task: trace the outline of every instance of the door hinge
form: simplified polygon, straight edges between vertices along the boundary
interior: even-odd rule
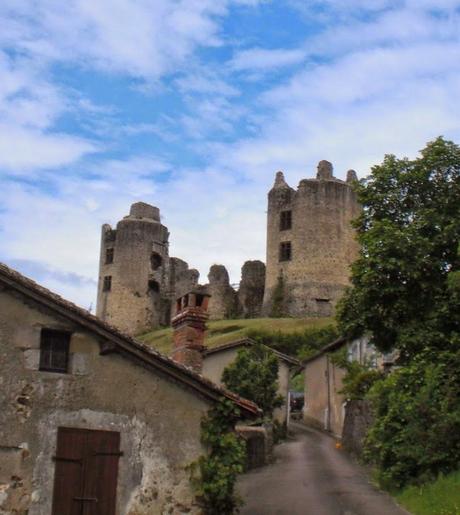
[[[123,451],[119,451],[117,452],[96,452],[92,455],[97,456],[117,456],[119,457],[124,455],[124,453]]]

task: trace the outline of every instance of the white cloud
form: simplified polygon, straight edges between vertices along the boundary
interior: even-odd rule
[[[7,1],[0,9],[0,18],[3,26],[8,25],[9,29],[0,38],[5,45],[12,45],[16,49],[46,61],[74,61],[87,68],[96,68],[146,77],[158,77],[173,70],[194,52],[194,48],[202,46],[220,45],[218,18],[227,13],[227,6],[233,2],[225,0],[132,0],[72,0],[65,2],[58,0],[42,0],[38,2],[30,0],[21,2]]]
[[[82,156],[97,150],[95,145],[81,138],[58,133],[46,134],[34,129],[28,129],[0,124],[0,177],[2,173],[1,168],[6,173],[12,173],[16,175],[28,175],[32,172],[45,168],[54,168],[67,165],[77,160]]]
[[[234,55],[229,64],[232,69],[238,71],[265,71],[298,64],[304,60],[306,52],[301,49],[275,49],[252,48],[245,50],[240,50]]]

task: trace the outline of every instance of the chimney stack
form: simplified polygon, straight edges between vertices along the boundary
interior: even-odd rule
[[[202,369],[203,355],[205,349],[204,340],[208,315],[207,309],[210,295],[204,291],[196,290],[183,296],[176,301],[176,314],[172,320],[174,349],[172,355],[173,360],[186,366],[193,369],[196,372],[200,373]]]

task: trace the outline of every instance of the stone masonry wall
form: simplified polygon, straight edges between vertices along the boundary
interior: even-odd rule
[[[265,264],[258,260],[244,262],[242,269],[240,286],[238,292],[238,307],[239,315],[245,318],[256,318],[260,316],[261,312],[265,285]]]
[[[208,276],[209,283],[206,286],[207,292],[211,295],[208,308],[209,316],[210,320],[217,320],[235,317],[237,312],[237,298],[235,290],[232,287],[229,282],[229,275],[225,267],[226,266],[216,264],[211,266]]]

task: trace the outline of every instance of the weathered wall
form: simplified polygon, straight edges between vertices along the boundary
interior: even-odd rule
[[[151,515],[169,513],[198,513],[189,482],[189,472],[184,469],[202,453],[200,442],[200,422],[209,405],[190,392],[117,354],[99,355],[99,345],[92,335],[49,312],[6,291],[0,291],[0,387],[2,394],[0,400],[0,513],[19,513],[33,515],[51,514],[54,467],[52,459],[56,449],[56,433],[59,426],[118,431],[121,435],[121,448],[125,454],[120,458],[117,497],[117,515]],[[40,331],[43,327],[72,331],[70,350],[70,374],[61,374],[38,371]]]
[[[205,354],[203,364],[202,375],[219,385],[223,385],[222,380],[222,376],[224,369],[230,365],[236,359],[239,348],[232,348],[209,354]],[[285,423],[287,419],[287,402],[289,387],[290,370],[284,361],[279,359],[278,362],[279,367],[278,372],[278,378],[279,386],[278,393],[286,400],[284,405],[280,408],[276,409],[273,417],[281,423]]]
[[[229,282],[229,275],[225,267],[226,266],[215,264],[211,266],[208,276],[209,283],[206,286],[207,292],[211,295],[208,308],[209,316],[210,320],[218,320],[235,317],[237,313],[237,298],[235,290],[231,286]]]
[[[364,441],[368,431],[373,421],[373,417],[371,407],[369,402],[364,400],[353,400],[347,402],[345,410],[345,416],[343,428],[342,442],[345,449],[352,454],[359,457],[362,455],[363,451]]]
[[[258,260],[245,262],[242,268],[241,275],[241,280],[238,292],[238,314],[244,318],[256,318],[260,316],[262,308],[265,284],[265,264]]]
[[[337,436],[341,436],[342,432],[344,415],[344,398],[342,394],[338,393],[343,387],[342,381],[345,374],[344,370],[338,367],[331,362],[327,354],[324,354],[309,362],[305,366],[305,384],[303,416],[305,422],[330,431]]]
[[[323,160],[318,167],[317,179],[302,179],[296,191],[285,182],[282,172],[278,172],[274,186],[268,195],[267,238],[267,265],[263,311],[264,315],[270,315],[273,309],[273,299],[279,279],[282,275],[283,285],[281,308],[284,314],[292,316],[332,316],[336,303],[349,280],[350,266],[357,256],[358,247],[350,221],[358,215],[360,210],[356,196],[351,187],[351,183],[355,176],[349,174],[349,183],[332,177],[332,165]],[[290,260],[280,261],[280,246],[281,242],[291,242],[292,256]],[[280,220],[282,211],[292,211],[292,224],[290,229],[280,230]]]

